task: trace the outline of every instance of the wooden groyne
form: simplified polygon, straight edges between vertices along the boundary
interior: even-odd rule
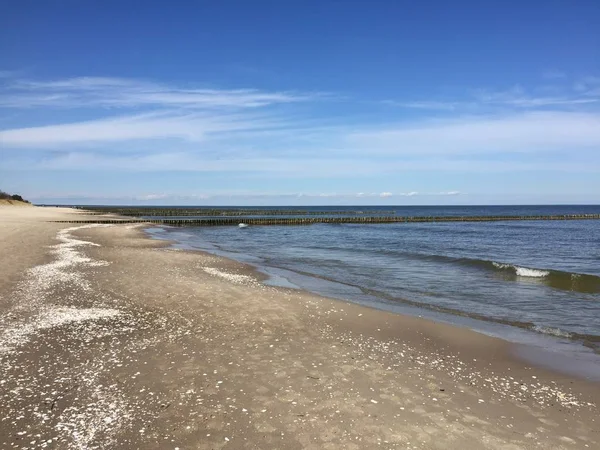
[[[544,215],[522,216],[421,216],[407,217],[395,216],[343,217],[307,217],[285,218],[272,217],[246,218],[232,218],[228,217],[220,218],[184,219],[111,219],[104,218],[80,220],[54,221],[61,223],[94,224],[114,224],[137,223],[159,224],[173,226],[236,226],[242,222],[249,225],[307,225],[324,223],[329,224],[373,224],[396,223],[429,223],[452,222],[489,222],[512,221],[544,221],[567,220],[600,220],[600,214],[580,214],[578,215]]]

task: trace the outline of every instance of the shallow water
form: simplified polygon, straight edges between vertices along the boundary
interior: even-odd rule
[[[600,220],[578,221],[527,221],[505,222],[362,224],[290,226],[187,228],[165,228],[163,234],[187,247],[213,251],[257,266],[288,283],[323,294],[391,309],[389,305],[441,314],[445,317],[461,317],[513,327],[583,343],[592,348],[600,348]],[[482,215],[591,214],[600,212],[600,206],[536,206],[530,207],[390,207],[398,215]],[[354,207],[366,211],[368,207]]]

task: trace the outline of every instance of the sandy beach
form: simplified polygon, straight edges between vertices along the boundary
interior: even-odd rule
[[[464,329],[422,319],[392,314],[300,291],[267,286],[254,268],[205,253],[169,249],[168,243],[148,239],[141,225],[74,225],[50,222],[85,216],[85,212],[62,208],[0,206],[0,448],[111,449],[338,449],[391,448],[414,449],[600,449],[600,384],[535,367],[515,357],[509,343]]]

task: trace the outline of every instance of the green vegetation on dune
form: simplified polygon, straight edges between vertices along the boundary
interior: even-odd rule
[[[10,200],[23,202],[28,203],[30,202],[26,200],[21,197],[21,195],[15,194],[12,195],[0,190],[0,200]]]

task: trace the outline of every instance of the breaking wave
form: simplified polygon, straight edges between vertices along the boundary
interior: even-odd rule
[[[525,281],[543,284],[556,289],[586,293],[600,293],[600,276],[588,274],[578,273],[542,268],[528,267],[507,263],[482,259],[468,258],[459,258],[443,255],[408,252],[402,252],[400,256],[414,259],[438,262],[448,264],[457,264],[493,273],[509,281]]]
[[[461,258],[453,260],[460,264],[490,271],[508,280],[519,281],[519,280],[540,283],[556,289],[586,293],[600,293],[600,276],[578,273],[573,273],[565,271],[521,266],[507,263],[475,259]]]
[[[502,263],[492,262],[492,265],[497,268],[503,270],[510,270],[514,271],[517,276],[523,277],[542,278],[550,275],[550,271],[546,270],[535,269]]]

